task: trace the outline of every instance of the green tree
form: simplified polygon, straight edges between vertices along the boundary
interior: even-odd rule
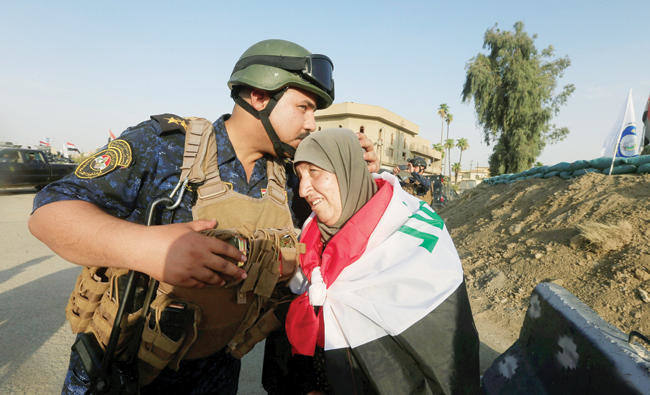
[[[455,177],[454,183],[456,183],[458,182],[457,177],[458,179],[458,175],[461,169],[461,166],[459,162],[457,162],[452,165],[452,169],[454,173],[454,177]]]
[[[446,116],[449,110],[448,105],[445,103],[441,103],[443,104],[440,104],[438,109],[437,112],[441,119],[441,136],[440,145],[443,145],[444,124]]]
[[[448,165],[448,174],[451,178],[451,164],[450,159],[451,155],[450,153],[451,149],[453,149],[455,145],[455,141],[452,139],[446,139],[444,143],[444,147],[447,151],[447,156],[446,154]]]
[[[534,43],[537,35],[530,36],[526,33],[522,22],[516,22],[513,31],[501,31],[495,26],[485,32],[483,47],[488,50],[488,54],[478,54],[466,64],[466,80],[463,87],[462,96],[463,103],[473,100],[479,124],[483,127],[484,139],[487,144],[496,143],[489,159],[490,174],[514,173],[530,168],[546,144],[552,144],[565,138],[569,131],[566,127],[559,128],[550,122],[575,89],[573,84],[565,85],[556,95],[557,80],[563,76],[564,70],[571,64],[568,57],[554,58],[552,45],[538,53]]]
[[[462,153],[469,148],[469,144],[466,138],[459,138],[456,142],[456,147],[460,150],[459,157],[459,165],[462,164]]]

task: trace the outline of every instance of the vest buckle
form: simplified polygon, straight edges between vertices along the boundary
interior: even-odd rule
[[[288,199],[287,196],[286,190],[275,187],[275,185],[269,185],[268,195],[276,202],[280,204],[283,204],[287,202]]]
[[[204,185],[198,188],[197,194],[200,199],[209,199],[214,197],[218,197],[223,195],[228,191],[233,189],[232,184],[227,182],[221,182],[211,185]]]

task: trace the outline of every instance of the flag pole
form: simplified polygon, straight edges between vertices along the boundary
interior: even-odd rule
[[[622,133],[624,129],[623,127],[619,127],[620,131],[618,133],[615,145],[614,146],[614,150],[612,155],[612,159],[608,175],[611,175],[616,157],[616,154],[618,150],[621,137]]]

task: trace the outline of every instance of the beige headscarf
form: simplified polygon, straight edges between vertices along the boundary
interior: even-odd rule
[[[363,151],[354,132],[348,129],[332,128],[312,133],[300,143],[295,154],[294,163],[308,162],[336,175],[341,196],[342,210],[341,216],[334,225],[328,226],[319,222],[318,226],[325,241],[327,241],[362,207],[366,204],[377,191],[377,186],[368,170],[367,165],[363,158]]]

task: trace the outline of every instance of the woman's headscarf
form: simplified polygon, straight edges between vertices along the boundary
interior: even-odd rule
[[[318,226],[325,241],[327,241],[362,207],[370,200],[377,190],[377,186],[368,170],[367,165],[363,158],[363,151],[354,132],[348,129],[332,128],[312,133],[301,142],[296,151],[293,163],[308,162],[336,175],[340,191],[342,207],[341,216],[334,225],[328,226],[319,222]]]

